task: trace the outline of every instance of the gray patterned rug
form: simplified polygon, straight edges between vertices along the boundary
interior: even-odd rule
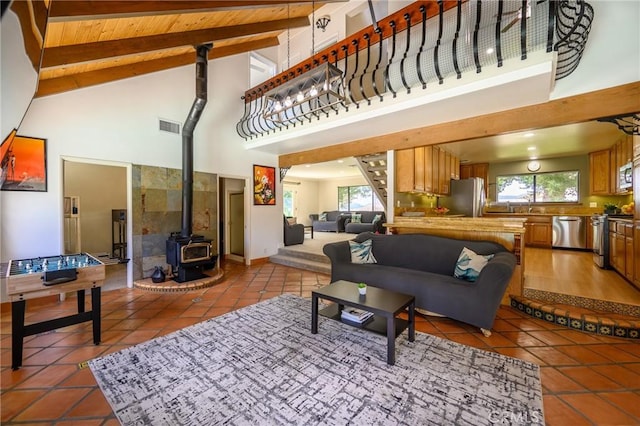
[[[415,342],[408,342],[405,331],[397,340],[395,366],[386,365],[386,338],[321,316],[317,335],[310,334],[311,300],[291,295],[282,295],[91,361],[89,365],[103,392],[121,423],[128,425],[202,425],[225,424],[250,425],[444,425],[543,424],[541,385],[538,366],[528,362],[473,348],[426,334],[417,332]]]

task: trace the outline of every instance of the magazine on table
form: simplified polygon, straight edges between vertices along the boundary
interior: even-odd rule
[[[373,316],[373,313],[359,309],[351,307],[345,307],[342,311],[341,318],[352,322],[361,323],[367,320]]]

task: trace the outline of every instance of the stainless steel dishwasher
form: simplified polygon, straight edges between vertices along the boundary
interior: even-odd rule
[[[552,247],[563,248],[587,249],[586,239],[587,241],[587,217],[583,216],[552,216]]]

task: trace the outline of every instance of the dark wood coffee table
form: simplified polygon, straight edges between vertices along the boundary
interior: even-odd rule
[[[368,286],[366,296],[360,296],[358,290],[357,283],[341,280],[312,292],[312,305],[311,334],[318,334],[318,314],[340,321],[344,305],[369,311],[374,314],[373,320],[363,324],[362,328],[387,336],[387,362],[390,366],[395,364],[395,338],[408,328],[408,338],[412,343],[415,339],[415,300],[414,296],[394,292],[389,290]],[[318,299],[333,301],[335,304],[331,305],[319,312],[318,307]],[[397,317],[398,313],[408,311],[408,321]]]

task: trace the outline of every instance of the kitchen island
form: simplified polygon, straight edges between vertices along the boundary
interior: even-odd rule
[[[409,217],[402,216],[395,217],[393,222],[383,224],[391,234],[421,233],[457,239],[482,240],[498,242],[515,255],[517,260],[516,269],[502,300],[502,304],[510,305],[509,295],[522,296],[524,281],[524,242],[526,218],[493,218],[449,217],[445,214],[435,216]]]

